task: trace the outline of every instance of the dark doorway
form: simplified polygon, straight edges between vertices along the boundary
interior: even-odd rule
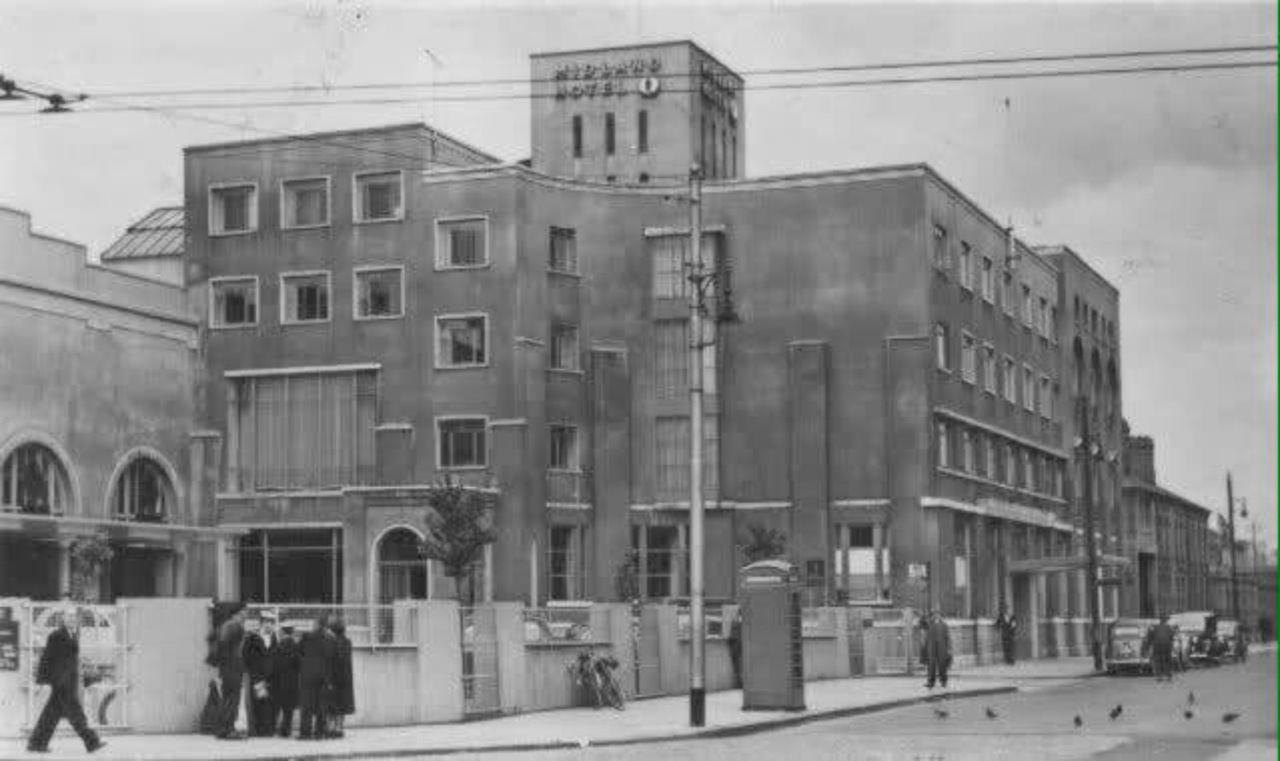
[[[1138,584],[1140,615],[1145,618],[1154,618],[1156,613],[1154,588],[1155,556],[1150,553],[1139,553],[1138,560]]]
[[[45,541],[22,536],[0,536],[0,597],[27,597],[39,600],[52,600],[59,598],[59,549],[57,543],[51,540]]]
[[[109,588],[103,596],[104,601],[109,602],[121,597],[152,597],[158,594],[158,580],[161,564],[167,560],[164,556],[166,551],[158,548],[116,545],[113,549],[115,554],[110,563]]]
[[[1038,626],[1038,620],[1034,618],[1031,603],[1031,585],[1034,580],[1034,575],[1027,573],[1018,573],[1013,575],[1013,611],[1017,618],[1019,624],[1016,635],[1015,648],[1016,657],[1020,660],[1032,658],[1032,632],[1034,627]]]

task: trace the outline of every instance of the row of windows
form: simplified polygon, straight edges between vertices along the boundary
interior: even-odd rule
[[[935,425],[937,467],[958,471],[1011,487],[1059,498],[1063,498],[1065,467],[1061,460],[996,434],[940,419]]]
[[[1073,298],[1075,322],[1095,334],[1100,334],[1108,340],[1114,342],[1115,338],[1115,325],[1103,314],[1083,300],[1077,295]]]
[[[984,391],[994,396],[1000,394],[1008,403],[1017,404],[1019,399],[1018,366],[1012,355],[1005,354],[1001,365],[994,345],[988,341],[980,344],[972,334],[962,330],[960,338],[960,379],[976,387],[980,382]],[[1043,418],[1052,419],[1058,415],[1060,388],[1047,375],[1039,374],[1028,364],[1023,364],[1021,372],[1021,404],[1026,411],[1039,413]],[[936,367],[950,373],[954,368],[950,327],[945,323],[938,323],[935,327],[934,341]]]
[[[284,179],[279,182],[279,212],[281,229],[311,229],[330,225],[332,219],[331,176],[308,176]],[[256,231],[259,225],[259,189],[256,181],[214,183],[209,186],[208,230],[211,236],[246,234]],[[368,223],[400,220],[404,218],[404,173],[400,170],[357,173],[352,176],[352,220],[357,223]]]
[[[1015,290],[1014,275],[1010,269],[998,267],[994,258],[976,252],[968,242],[961,241],[956,270],[959,286],[969,292],[979,291],[984,301],[1000,308],[1011,317],[1019,317],[1024,325],[1034,330],[1045,339],[1056,341],[1058,332],[1058,309],[1049,297],[1033,293],[1032,287],[1026,283],[1021,284],[1021,300]],[[946,228],[935,223],[932,238],[932,257],[935,267],[944,272],[949,272],[951,268],[950,245]]]
[[[580,114],[574,114],[571,119],[571,133],[573,158],[582,158],[584,154],[584,117]],[[645,110],[640,110],[637,115],[637,137],[635,149],[637,153],[642,154],[649,153],[649,113]],[[608,112],[604,114],[603,135],[605,154],[611,156],[616,155],[616,117],[614,113]]]

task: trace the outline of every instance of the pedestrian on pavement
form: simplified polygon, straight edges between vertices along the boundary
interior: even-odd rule
[[[294,713],[298,705],[299,693],[300,649],[292,626],[282,626],[275,643],[270,650],[271,670],[268,683],[269,690],[272,697],[273,717],[272,724],[277,730],[280,737],[285,738],[291,737]]]
[[[247,614],[243,603],[236,602],[229,605],[226,610],[228,617],[219,626],[212,656],[213,664],[218,670],[220,685],[221,704],[220,723],[216,738],[227,740],[244,740],[246,735],[236,730],[235,723],[239,712],[245,672],[243,646],[245,634],[244,623]]]
[[[335,640],[335,648],[333,672],[332,704],[329,709],[330,723],[328,736],[335,738],[344,738],[344,729],[345,717],[355,712],[351,640],[345,635],[345,623],[342,618],[336,617],[331,621],[330,628]]]
[[[257,619],[248,621],[249,630],[245,637],[243,655],[250,688],[247,713],[249,734],[255,737],[269,737],[274,735],[274,714],[273,699],[270,688],[271,663],[270,652],[275,643],[275,615],[269,611],[263,611]]]
[[[1167,613],[1161,615],[1159,623],[1152,628],[1148,636],[1154,674],[1156,681],[1172,681],[1172,656],[1175,634],[1173,627],[1168,623],[1169,617]]]
[[[925,636],[924,653],[928,671],[926,687],[932,689],[937,681],[943,688],[947,688],[948,672],[952,660],[951,643],[949,629],[937,609],[933,609],[929,617]]]
[[[1004,660],[1006,664],[1011,665],[1015,664],[1016,650],[1016,636],[1018,625],[1016,615],[1008,613],[1005,604],[1000,604],[999,615],[996,621],[996,625],[1001,641]]]
[[[333,666],[336,654],[336,640],[327,625],[327,616],[312,622],[311,629],[303,635],[300,646],[299,699],[301,718],[298,738],[303,740],[322,739],[326,736],[326,708],[330,700],[329,694],[333,686]]]
[[[740,609],[735,608],[729,623],[729,628],[727,636],[727,642],[734,675],[734,687],[740,690],[743,686],[742,675],[742,645],[741,641],[742,625],[741,613]]]
[[[106,745],[89,726],[79,698],[80,677],[79,668],[78,611],[69,605],[57,613],[57,627],[49,635],[37,666],[36,683],[50,686],[50,694],[29,739],[27,747],[28,752],[44,753],[49,751],[49,741],[60,719],[66,718],[84,743],[86,751],[92,753]]]

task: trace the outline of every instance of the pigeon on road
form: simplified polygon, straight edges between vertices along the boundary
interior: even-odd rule
[[[1189,709],[1185,709],[1183,713],[1184,719],[1190,720],[1194,715],[1193,711]]]
[[[1230,723],[1236,720],[1240,715],[1239,713],[1235,712],[1228,712],[1223,715],[1222,719],[1223,723]]]
[[[1187,705],[1191,706],[1196,704],[1196,699],[1194,691],[1190,691],[1187,698]]]
[[[1114,721],[1123,713],[1123,708],[1122,704],[1117,704],[1109,713],[1110,719]]]
[[[999,714],[992,708],[988,706],[985,710],[986,717],[989,719],[996,719]]]
[[[941,719],[945,719],[949,717],[949,712],[944,709],[940,708],[934,708],[934,714],[936,718]]]
[[[1080,715],[1075,715],[1074,719],[1073,721],[1074,725],[1077,729],[1082,727],[1084,723]]]

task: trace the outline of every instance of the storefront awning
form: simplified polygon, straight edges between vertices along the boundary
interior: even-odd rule
[[[175,542],[197,540],[210,541],[220,538],[231,538],[244,534],[244,530],[232,528],[98,519],[75,516],[63,516],[0,511],[0,534],[15,534],[39,540],[53,541],[58,539],[92,535],[105,535],[109,540],[131,544],[161,547],[172,546]]]

